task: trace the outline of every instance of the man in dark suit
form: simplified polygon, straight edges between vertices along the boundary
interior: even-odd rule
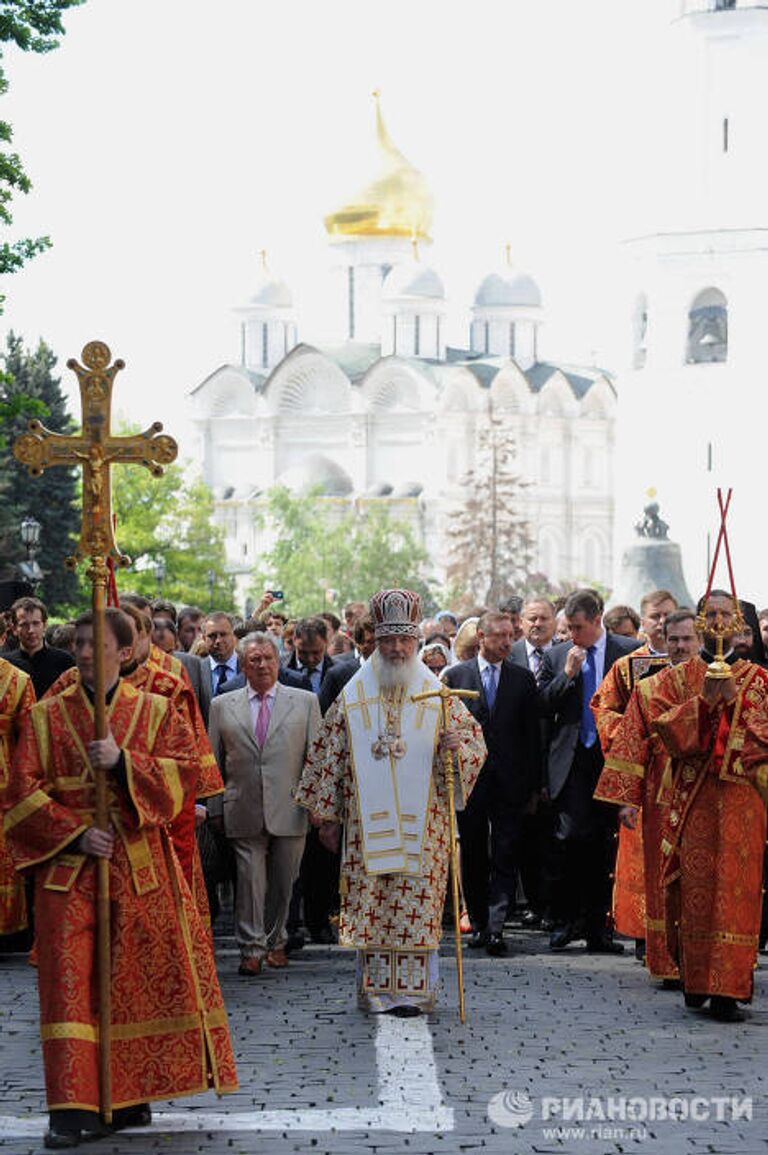
[[[523,819],[520,853],[520,879],[528,907],[522,917],[523,926],[534,928],[542,925],[550,930],[550,882],[548,870],[550,849],[552,838],[552,821],[551,808],[541,795]],[[556,621],[554,606],[547,598],[533,597],[524,603],[521,614],[523,637],[513,643],[510,655],[511,661],[525,669],[529,669],[537,681],[547,652],[552,648]],[[547,753],[547,723],[543,717],[540,721],[543,757]],[[544,765],[540,779],[544,780]]]
[[[615,854],[615,815],[608,804],[592,799],[604,761],[590,705],[593,694],[615,660],[639,647],[638,641],[607,633],[602,626],[602,600],[594,590],[580,589],[570,595],[563,609],[573,640],[554,646],[546,655],[539,676],[540,704],[549,722],[549,743],[546,761],[546,785],[555,820],[552,909],[555,925],[550,940],[551,950],[563,949],[574,937],[581,937],[576,927],[583,918],[587,949],[594,953],[621,953],[624,947],[614,942],[607,918],[611,907],[611,876]]]
[[[458,813],[464,894],[473,930],[470,946],[484,946],[491,957],[508,953],[503,936],[504,921],[516,887],[520,832],[523,813],[539,786],[540,746],[536,685],[533,675],[508,660],[515,630],[508,616],[499,612],[487,612],[478,621],[477,634],[481,649],[477,657],[448,668],[443,679],[452,688],[478,690],[480,697],[464,701],[482,727],[488,754],[466,809]]]
[[[360,667],[361,663],[370,657],[376,646],[373,621],[368,614],[357,619],[353,627],[353,638],[356,648],[356,653],[337,657],[323,678],[318,697],[321,714],[324,716],[330,706],[336,699],[343,688]]]
[[[320,617],[300,619],[296,624],[294,634],[294,649],[286,664],[286,668],[300,671],[309,677],[314,693],[319,693],[322,682],[327,673],[334,666],[334,659],[327,655],[327,623]]]
[[[313,942],[329,945],[337,940],[330,921],[332,913],[337,906],[340,856],[322,845],[316,828],[311,827],[308,833],[298,881],[294,891],[288,918],[289,950],[298,949],[303,943],[303,937],[298,933],[300,900],[303,899],[304,924]],[[322,617],[303,618],[296,623],[294,635],[294,649],[284,669],[304,675],[308,679],[315,694],[319,695],[323,681],[341,663],[327,655],[328,624]]]

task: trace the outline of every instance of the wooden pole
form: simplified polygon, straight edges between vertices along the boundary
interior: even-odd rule
[[[111,1065],[111,928],[109,858],[98,857],[96,861],[97,877],[96,945],[99,1027],[99,1078],[100,1110],[104,1123],[112,1123]],[[88,572],[92,585],[93,636],[94,658],[94,708],[95,737],[98,741],[107,737],[106,696],[104,654],[106,588],[108,577],[108,568],[103,557],[93,557]],[[102,831],[109,830],[109,813],[107,771],[99,768],[95,772],[95,826]]]
[[[462,1024],[466,1022],[462,943],[460,923],[458,838],[455,804],[455,792],[453,752],[443,748],[442,757],[448,798],[450,843],[450,866],[451,888],[454,923],[459,1012],[459,1017]],[[412,702],[438,696],[441,701],[441,719],[443,733],[447,730],[450,722],[449,705],[451,697],[460,697],[473,698],[479,697],[479,692],[475,691],[453,689],[443,685],[440,689],[411,695]]]

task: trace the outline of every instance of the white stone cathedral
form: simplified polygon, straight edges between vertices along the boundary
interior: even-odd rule
[[[516,471],[531,483],[525,491],[525,511],[537,546],[533,569],[553,579],[588,579],[610,584],[612,574],[614,387],[606,373],[539,361],[539,333],[543,319],[542,296],[534,279],[509,265],[488,274],[477,287],[468,317],[469,348],[451,348],[446,341],[446,295],[441,276],[418,257],[431,243],[432,198],[422,175],[399,153],[386,130],[377,101],[376,128],[382,167],[377,177],[352,201],[326,218],[342,338],[338,345],[310,344],[301,340],[291,290],[264,268],[252,299],[242,309],[240,363],[220,366],[192,391],[205,479],[214,494],[217,521],[225,527],[228,559],[242,595],[249,586],[253,563],[270,543],[255,526],[255,517],[268,489],[282,484],[299,494],[319,485],[328,499],[365,507],[382,502],[417,531],[435,562],[433,577],[444,580],[443,526],[461,495],[461,478],[474,463],[478,445],[493,422],[517,447]]]
[[[633,333],[627,369],[618,376],[619,406],[616,459],[633,465],[617,474],[617,555],[644,501],[644,490],[655,487],[673,538],[681,543],[687,583],[694,595],[703,591],[717,530],[716,486],[734,487],[730,536],[738,591],[761,605],[768,604],[765,548],[760,535],[765,500],[760,443],[768,424],[768,393],[763,376],[768,306],[768,135],[764,121],[768,100],[768,5],[751,0],[679,0],[669,31],[679,72],[673,79],[676,91],[667,111],[675,135],[668,153],[673,163],[660,177],[661,210],[658,230],[628,242],[630,292],[627,299],[627,331]]]

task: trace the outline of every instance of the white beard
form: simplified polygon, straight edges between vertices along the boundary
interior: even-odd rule
[[[417,670],[421,664],[417,653],[402,663],[392,663],[383,658],[381,653],[377,648],[372,655],[370,660],[378,681],[380,688],[385,689],[408,686],[412,681]]]

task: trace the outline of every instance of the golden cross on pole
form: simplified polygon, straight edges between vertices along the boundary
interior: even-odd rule
[[[96,739],[107,738],[104,656],[105,607],[110,557],[120,566],[130,565],[130,559],[120,552],[115,541],[112,521],[110,468],[112,464],[143,464],[157,477],[177,457],[177,444],[170,436],[160,434],[163,425],[157,421],[145,432],[132,436],[116,436],[111,433],[111,396],[115,376],[124,366],[122,359],[110,364],[111,353],[106,343],[92,340],[82,349],[82,365],[73,358],[66,363],[78,376],[82,408],[82,429],[80,435],[62,435],[47,429],[35,418],[28,423],[28,431],[17,438],[12,449],[18,461],[28,466],[31,475],[38,478],[50,465],[83,466],[82,530],[75,555],[65,560],[72,569],[84,558],[91,559],[87,572],[92,588],[94,667],[94,730]],[[97,861],[97,964],[99,991],[99,1054],[101,1115],[106,1123],[111,1122],[111,960],[110,953],[109,860],[99,857]],[[95,826],[106,831],[109,822],[106,770],[95,771]]]
[[[453,754],[449,749],[443,748],[443,764],[448,798],[450,843],[451,885],[452,902],[454,917],[455,943],[460,1023],[465,1023],[465,1007],[462,944],[460,924],[458,837],[457,833]],[[450,722],[449,707],[450,699],[454,697],[465,698],[476,698],[480,696],[478,691],[452,688],[443,684],[438,689],[412,694],[410,699],[415,702],[435,697],[440,699],[443,731],[447,730]]]

